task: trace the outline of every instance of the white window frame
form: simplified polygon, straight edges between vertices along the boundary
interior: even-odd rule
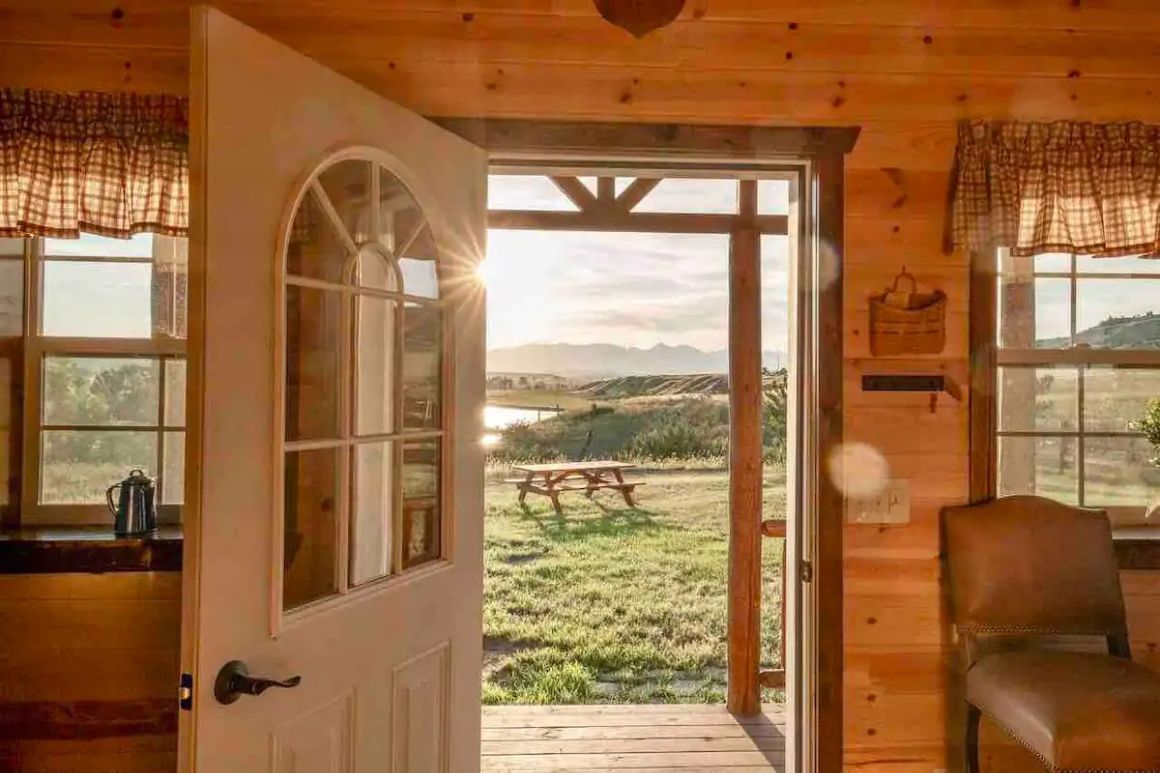
[[[1038,270],[1036,257],[1013,258],[1005,248],[996,250],[994,368],[991,374],[995,413],[993,421],[995,463],[993,469],[995,490],[999,491],[1001,468],[999,442],[1005,437],[1071,439],[1076,445],[1077,500],[1079,505],[1105,510],[1114,523],[1123,525],[1143,523],[1149,503],[1142,502],[1139,506],[1110,505],[1087,499],[1085,482],[1086,440],[1090,438],[1142,438],[1143,433],[1126,430],[1119,431],[1087,430],[1085,426],[1084,385],[1087,371],[1093,369],[1129,369],[1160,370],[1160,349],[1104,349],[1076,346],[1078,280],[1135,280],[1154,283],[1154,297],[1160,298],[1160,273],[1104,272],[1077,269],[1080,256],[1070,254],[1068,271]],[[1077,380],[1077,415],[1075,430],[1003,430],[1000,426],[1001,402],[999,392],[1003,368],[1020,368],[1045,369],[1060,368],[1075,372]],[[1004,287],[1027,282],[1033,286],[1037,279],[1060,279],[1069,281],[1069,336],[1072,342],[1069,347],[1056,349],[1006,348],[1002,346]],[[1116,261],[1115,257],[1098,260]],[[1036,311],[1033,306],[1029,312],[1034,315]]]
[[[186,339],[161,336],[140,338],[64,337],[43,335],[42,323],[44,266],[47,261],[74,261],[98,263],[155,263],[155,257],[114,257],[95,255],[46,256],[43,237],[30,237],[25,239],[24,388],[21,411],[23,415],[22,472],[20,518],[22,524],[71,525],[112,524],[113,517],[105,503],[46,504],[41,502],[43,432],[56,430],[153,432],[157,435],[156,475],[163,473],[165,460],[164,441],[167,432],[186,432],[186,424],[166,426],[166,361],[186,358]],[[46,358],[53,357],[140,358],[158,361],[159,373],[158,417],[154,425],[48,425],[43,422],[43,369]],[[180,523],[182,508],[180,504],[161,504],[158,491],[158,518],[161,523]],[[109,486],[120,481],[110,479]]]

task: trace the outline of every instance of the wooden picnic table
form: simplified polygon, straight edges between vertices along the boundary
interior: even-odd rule
[[[559,496],[564,491],[583,491],[589,499],[595,491],[603,489],[619,491],[629,507],[636,507],[632,494],[637,486],[644,485],[643,481],[626,481],[623,474],[625,470],[635,468],[635,464],[607,460],[514,465],[512,469],[525,477],[508,479],[504,482],[514,483],[519,491],[519,502],[522,506],[529,492],[549,497],[556,512],[562,514]]]

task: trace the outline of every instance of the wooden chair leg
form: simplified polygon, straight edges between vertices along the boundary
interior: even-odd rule
[[[981,720],[981,710],[968,703],[967,708],[965,741],[966,769],[967,773],[979,773],[979,731]]]

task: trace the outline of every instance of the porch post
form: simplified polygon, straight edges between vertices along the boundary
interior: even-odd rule
[[[760,713],[759,668],[760,664],[762,476],[762,369],[760,265],[760,236],[755,226],[757,209],[755,180],[743,180],[740,184],[741,225],[731,234],[730,250],[729,373],[730,416],[730,525],[728,602],[728,666],[727,709],[740,716]]]

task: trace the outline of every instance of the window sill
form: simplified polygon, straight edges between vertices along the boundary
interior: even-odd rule
[[[161,526],[156,535],[146,538],[124,538],[115,536],[108,526],[31,526],[0,530],[0,574],[93,573],[181,571],[183,541],[181,525]]]
[[[1118,564],[1121,569],[1139,570],[1160,569],[1160,525],[1119,527],[1113,530],[1115,548]]]

